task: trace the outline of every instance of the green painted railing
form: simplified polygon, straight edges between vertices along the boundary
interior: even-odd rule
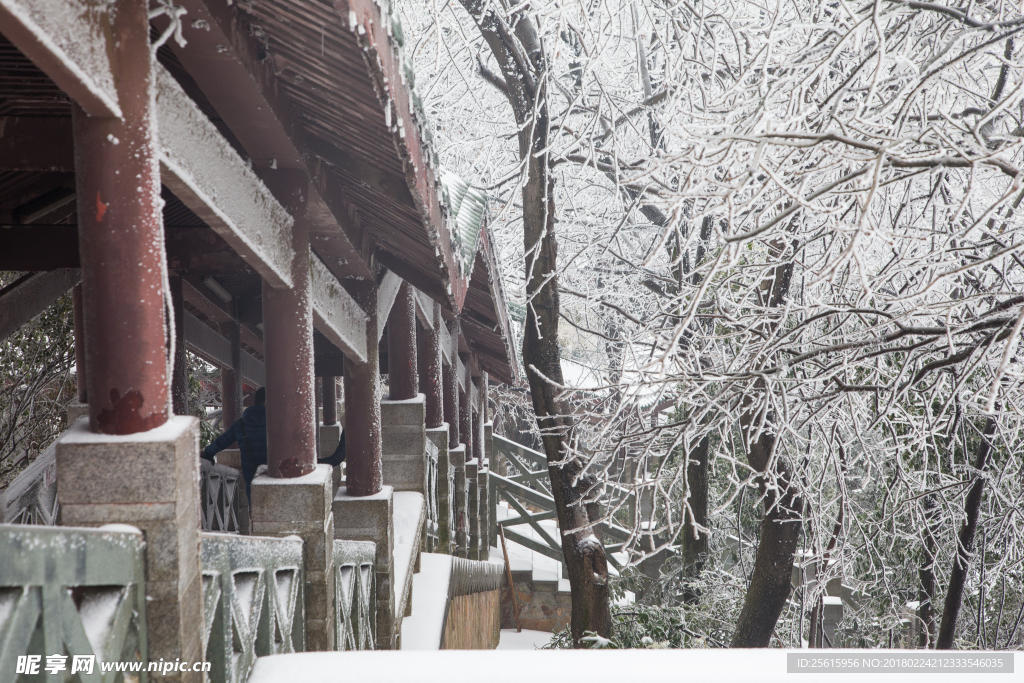
[[[203,644],[206,661],[212,664],[209,680],[218,683],[241,683],[247,679],[257,656],[305,651],[305,635],[302,541],[298,537],[272,538],[203,532],[201,536],[201,552],[204,608]]]
[[[117,672],[102,673],[102,662],[145,662],[147,654],[142,532],[120,525],[96,529],[21,525],[0,525],[0,680],[12,680],[21,657],[22,668],[36,668],[36,672],[18,680],[64,680],[73,673],[83,682],[114,683]],[[52,674],[45,673],[48,663],[60,668]],[[140,681],[147,681],[147,673],[143,670]]]

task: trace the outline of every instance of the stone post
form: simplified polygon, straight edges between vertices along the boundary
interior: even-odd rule
[[[177,415],[164,424],[141,435],[104,435],[90,433],[84,420],[74,424],[56,446],[57,484],[63,525],[96,527],[116,523],[135,525],[145,534],[146,614],[149,661],[203,661],[201,624],[204,618],[199,547],[199,428],[197,418]],[[178,673],[155,679],[165,681],[201,682],[202,673]]]
[[[455,519],[455,549],[452,553],[462,557],[468,557],[468,519],[466,463],[466,447],[462,444],[455,448],[448,448],[449,461],[454,470],[454,498],[452,506],[452,513]]]
[[[333,546],[335,535],[332,501],[332,468],[328,465],[316,465],[313,471],[303,476],[285,479],[260,474],[252,481],[252,535],[271,536],[299,535],[303,541],[304,596],[307,648],[311,651],[327,651],[335,649],[335,588],[333,558]]]
[[[384,484],[391,487],[396,491],[415,491],[424,494],[426,435],[424,422],[425,398],[422,394],[417,394],[414,398],[407,400],[384,400],[381,404],[383,452],[382,470]]]
[[[370,541],[376,543],[376,553],[374,565],[376,596],[375,648],[385,650],[394,649],[396,645],[395,591],[394,542],[394,490],[389,486],[383,486],[377,494],[356,496],[349,495],[347,487],[339,488],[333,500],[333,510],[336,521],[335,534],[336,539],[360,541]]]
[[[491,478],[487,476],[487,504],[486,508],[488,536],[486,546],[488,552],[491,547],[498,547],[497,515],[494,508],[497,504],[497,496]],[[493,446],[493,422],[488,421],[484,425],[484,446],[485,456],[488,463],[488,471],[496,471],[500,476],[505,476],[503,465],[500,457],[495,454]]]
[[[467,493],[467,536],[468,544],[466,558],[478,561],[480,552],[479,487],[479,461],[474,458],[466,462],[465,472]]]
[[[425,429],[426,437],[432,441],[438,450],[437,496],[438,514],[438,547],[435,552],[451,555],[454,541],[451,532],[454,495],[454,472],[451,467],[448,443],[448,426],[445,422],[441,427]]]
[[[479,504],[478,511],[479,527],[478,560],[489,560],[489,551],[491,546],[490,535],[491,524],[490,520],[491,516],[489,484],[489,467],[485,465],[478,468],[478,488]]]

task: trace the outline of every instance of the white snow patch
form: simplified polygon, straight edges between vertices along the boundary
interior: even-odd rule
[[[402,599],[406,586],[406,582],[415,560],[414,551],[420,535],[420,523],[425,514],[425,501],[423,495],[416,492],[405,491],[394,493],[394,558],[395,574],[396,618],[400,618],[403,610]]]
[[[331,480],[333,467],[325,464],[318,464],[313,471],[303,476],[292,478],[276,478],[258,475],[254,477],[253,484],[256,484],[258,479],[259,485],[287,485],[310,484],[319,484],[326,480]]]
[[[191,426],[193,418],[189,416],[173,416],[161,426],[147,431],[126,435],[97,434],[90,431],[87,420],[79,420],[67,430],[60,439],[61,443],[110,444],[150,443],[157,442],[173,442],[182,436]]]
[[[451,572],[452,556],[430,553],[421,553],[421,571],[413,576],[412,614],[402,620],[402,650],[438,650],[440,646],[448,603],[448,595]]]
[[[540,649],[550,641],[553,635],[552,633],[543,631],[528,630],[524,629],[522,632],[518,632],[514,629],[501,629],[500,638],[497,650],[533,650]]]
[[[369,681],[376,683],[448,683],[480,677],[490,683],[564,683],[593,678],[610,681],[698,681],[705,683],[791,683],[795,680],[822,680],[823,676],[795,677],[787,672],[787,653],[807,655],[807,651],[772,649],[713,649],[619,650],[583,650],[491,651],[485,650],[319,652],[259,657],[247,683],[280,683],[284,681],[301,681],[305,683],[336,683],[340,680]],[[841,683],[907,683],[907,673],[870,672],[841,674]],[[920,656],[920,650],[846,650],[816,650],[815,657],[850,657],[862,653],[895,658]],[[949,677],[959,683],[992,683],[992,675],[984,673],[968,673]]]

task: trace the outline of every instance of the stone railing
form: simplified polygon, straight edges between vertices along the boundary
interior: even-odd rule
[[[374,628],[376,610],[374,573],[373,568],[376,551],[376,544],[369,542],[335,540],[333,553],[335,578],[335,615],[336,649],[341,650],[374,650],[375,637]]]
[[[438,468],[438,448],[428,438],[425,442],[424,487],[423,491],[425,499],[426,513],[426,522],[424,526],[421,548],[426,552],[435,552],[439,542]]]
[[[204,660],[211,663],[209,680],[221,683],[240,683],[246,681],[257,656],[304,651],[306,647],[303,589],[303,567],[302,540],[296,537],[271,538],[212,533],[202,533],[201,540],[204,614],[203,631]]]
[[[57,499],[55,441],[12,481],[10,485],[0,493],[0,523],[41,525],[52,526],[58,523],[59,515],[59,505]]]
[[[240,483],[242,479],[241,474],[238,470],[221,464],[212,464],[207,460],[201,459],[200,500],[201,522],[203,531],[224,532],[240,532],[238,509]]]
[[[0,525],[0,673],[0,680],[12,680],[19,656],[34,656],[41,679],[50,655],[60,655],[54,662],[60,666],[60,681],[75,672],[82,680],[113,681],[114,673],[101,677],[101,662],[145,662],[147,650],[142,532],[118,524],[94,529],[65,527],[53,528],[19,525]]]

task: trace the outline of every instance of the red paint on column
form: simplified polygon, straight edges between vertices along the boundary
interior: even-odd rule
[[[164,287],[165,254],[161,211],[159,166],[155,151],[155,93],[147,5],[136,0],[118,0],[111,11],[113,36],[111,62],[123,119],[90,117],[77,105],[72,105],[76,178],[79,201],[79,245],[82,274],[82,309],[85,334],[85,368],[91,430],[102,433],[129,434],[155,428],[167,421],[169,412]]]

